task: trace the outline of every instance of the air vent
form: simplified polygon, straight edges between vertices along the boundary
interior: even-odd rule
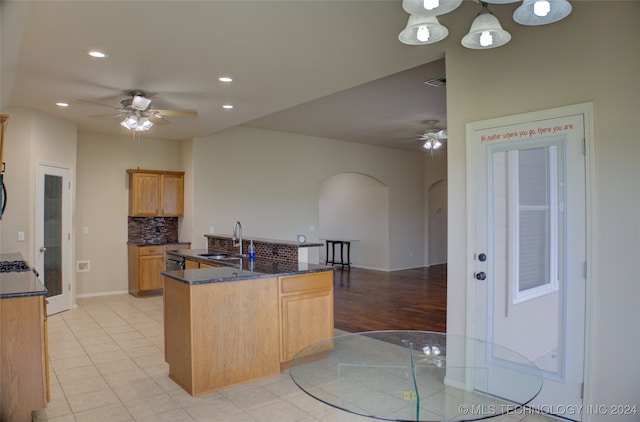
[[[432,79],[431,79],[424,82],[425,84],[436,87],[441,87],[446,85],[446,77],[440,77]]]

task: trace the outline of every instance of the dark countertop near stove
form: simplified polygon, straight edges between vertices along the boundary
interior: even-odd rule
[[[0,273],[0,299],[33,296],[46,296],[47,290],[43,283],[38,279],[33,271],[28,271]],[[25,261],[20,253],[2,253],[0,256],[0,262],[13,261]]]

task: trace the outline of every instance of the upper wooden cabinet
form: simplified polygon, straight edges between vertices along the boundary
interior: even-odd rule
[[[176,172],[149,170],[127,169],[130,178],[129,183],[130,190],[129,195],[129,216],[140,216],[144,217],[157,216],[184,216],[184,172]]]

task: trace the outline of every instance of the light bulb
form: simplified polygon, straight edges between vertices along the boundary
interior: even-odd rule
[[[139,122],[138,125],[135,130],[138,131],[146,131],[150,129],[153,125],[153,121],[152,123],[147,117],[143,117]]]
[[[550,11],[551,5],[550,7],[550,2],[546,0],[539,0],[534,3],[534,14],[537,16],[542,17],[547,16]]]
[[[490,31],[482,31],[481,35],[479,40],[482,47],[486,47],[492,45],[493,43],[493,38]]]
[[[427,10],[432,10],[438,7],[439,7],[439,0],[424,0],[423,5],[423,7]]]
[[[432,144],[431,141],[426,141],[423,145],[424,148],[426,149],[430,149],[432,148]]]
[[[440,355],[440,351],[439,347],[435,346],[432,346],[432,352],[434,356],[436,356]],[[437,142],[437,143],[441,145],[440,142]]]
[[[424,348],[423,346],[423,352],[426,356],[430,356],[431,354],[431,348],[429,346],[425,346]]]
[[[430,32],[427,26],[423,25],[420,25],[418,29],[416,35],[416,37],[419,41],[424,42],[428,41],[430,37]]]
[[[435,141],[433,145],[433,149],[437,149],[441,147],[442,145],[443,144],[439,141]],[[435,346],[434,347],[435,349]]]

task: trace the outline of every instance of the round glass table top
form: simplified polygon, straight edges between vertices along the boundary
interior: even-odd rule
[[[530,402],[541,390],[543,381],[541,373],[535,365],[522,355],[503,347],[480,340],[443,333],[420,331],[371,331],[341,335],[310,345],[296,354],[289,369],[291,378],[306,393],[325,403],[348,412],[381,420],[400,421],[466,421],[482,419],[508,413]]]

